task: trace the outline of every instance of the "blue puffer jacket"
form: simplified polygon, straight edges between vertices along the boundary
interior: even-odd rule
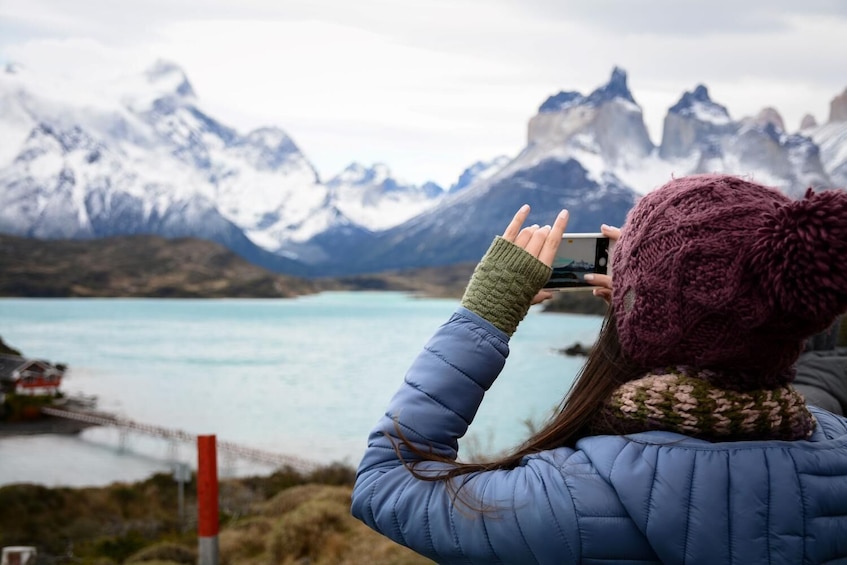
[[[470,311],[461,308],[435,334],[409,370],[404,383],[370,437],[353,492],[352,513],[379,532],[440,563],[660,563],[751,564],[847,563],[847,419],[812,408],[818,424],[812,440],[711,443],[668,432],[649,432],[628,436],[596,436],[579,441],[576,449],[561,448],[526,457],[518,468],[472,474],[461,495],[486,511],[471,510],[460,502],[453,503],[445,482],[417,480],[402,464],[387,434],[397,437],[396,429],[417,446],[451,458],[457,456],[457,439],[465,433],[484,395],[501,370],[509,351],[507,336]],[[443,469],[446,465],[429,462],[417,466],[419,471]],[[404,460],[415,461],[415,455],[403,450]]]

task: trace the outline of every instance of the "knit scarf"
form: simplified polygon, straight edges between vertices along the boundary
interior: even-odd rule
[[[816,424],[814,418],[807,409],[802,395],[788,386],[750,391],[734,391],[716,387],[708,382],[716,376],[716,372],[680,367],[665,371],[649,373],[640,379],[628,382],[616,389],[600,411],[592,426],[592,434],[627,434],[653,430],[665,430],[712,441],[764,440],[795,440],[809,438]]]

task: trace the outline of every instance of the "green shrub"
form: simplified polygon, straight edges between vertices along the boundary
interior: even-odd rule
[[[122,563],[131,555],[137,552],[150,542],[137,531],[130,531],[123,535],[110,537],[101,539],[95,542],[95,550],[97,555],[109,558]]]
[[[195,481],[187,485],[185,505],[188,528],[183,528],[176,518],[176,484],[171,475],[162,473],[139,483],[119,483],[97,488],[50,488],[27,484],[8,485],[0,488],[0,545],[36,545],[41,563],[78,563],[82,565],[116,565],[123,563],[174,565],[196,562],[197,533],[192,520],[196,515]],[[354,470],[335,464],[304,475],[288,468],[269,476],[221,481],[220,498],[221,516],[228,515],[218,535],[221,565],[264,565],[271,563],[294,565],[307,562],[313,565],[358,565],[365,562],[386,565],[431,563],[373,531],[350,516],[351,479]]]
[[[356,470],[348,465],[337,463],[332,463],[312,471],[308,476],[306,482],[337,486],[346,485],[351,486],[355,483]]]

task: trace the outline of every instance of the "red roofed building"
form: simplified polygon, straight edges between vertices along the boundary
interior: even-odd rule
[[[0,386],[4,392],[30,396],[57,396],[64,372],[64,370],[45,361],[26,359],[22,357],[4,355],[0,355]]]

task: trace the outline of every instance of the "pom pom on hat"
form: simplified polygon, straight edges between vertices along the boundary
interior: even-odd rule
[[[614,287],[612,301],[622,348],[629,357],[648,368],[688,365],[706,369],[720,369],[715,375],[732,375],[732,380],[712,384],[738,390],[773,388],[788,383],[793,375],[791,370],[807,337],[828,327],[847,307],[847,193],[841,191],[807,192],[805,199],[794,201],[775,189],[727,175],[697,175],[673,180],[642,198],[629,213],[613,256]]]
[[[763,290],[773,301],[772,306],[791,316],[818,326],[833,317],[833,313],[847,309],[847,200],[847,194],[841,191],[815,192],[810,188],[803,199],[777,207],[763,218],[751,254],[751,270],[761,273]]]

